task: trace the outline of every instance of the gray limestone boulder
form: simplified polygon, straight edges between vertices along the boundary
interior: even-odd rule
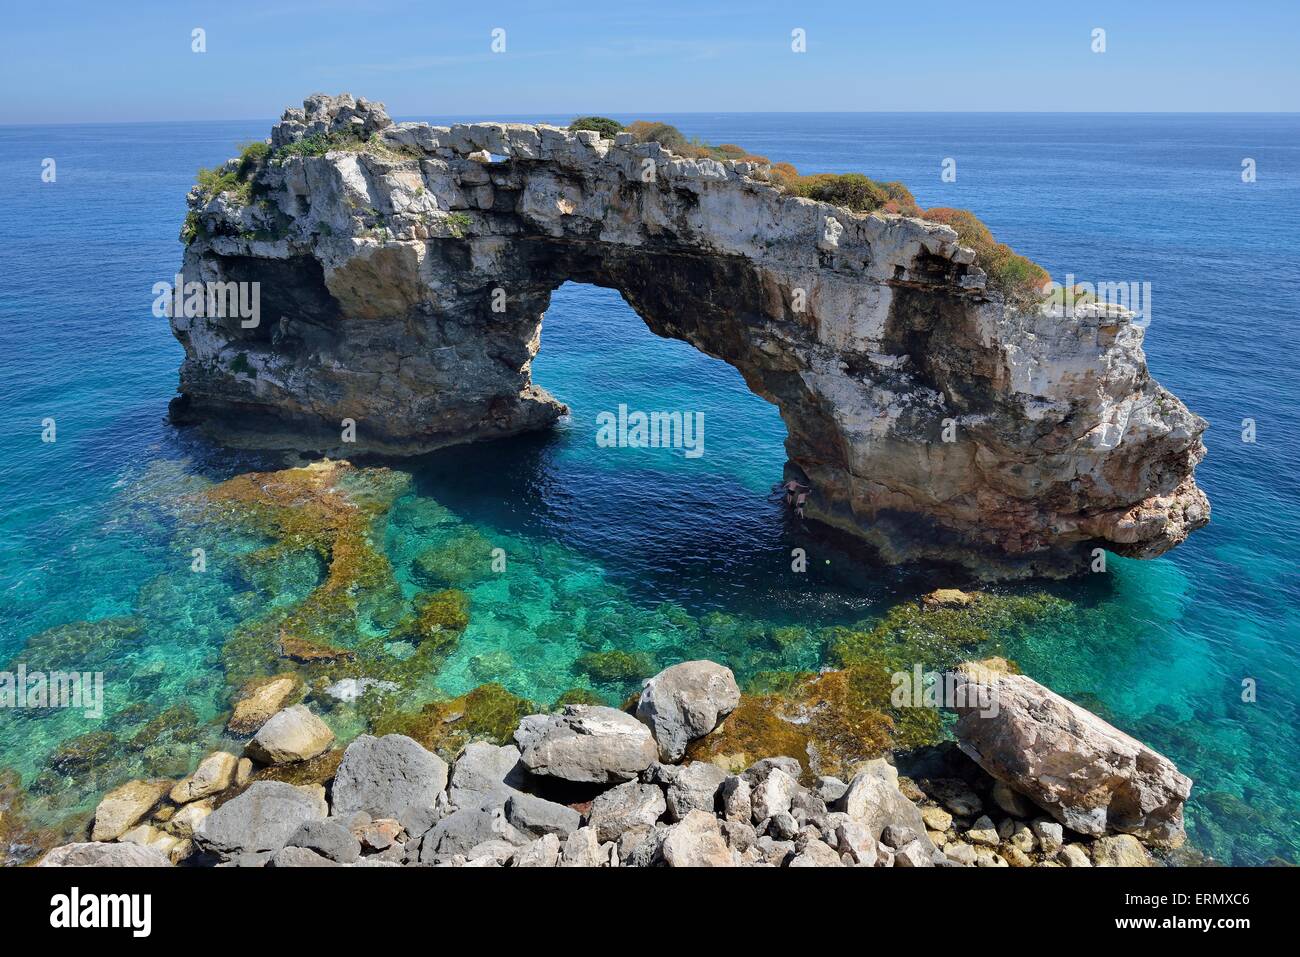
[[[516,846],[525,846],[533,841],[533,837],[520,831],[506,820],[503,806],[489,805],[478,807],[459,808],[440,820],[423,836],[418,859],[420,863],[432,863],[459,855],[467,855],[474,847],[489,841],[502,840]]]
[[[600,842],[617,840],[627,831],[651,827],[664,815],[666,807],[666,800],[662,789],[658,785],[631,781],[600,793],[592,803],[588,816],[588,824],[596,833]]]
[[[713,731],[723,719],[736,708],[740,700],[740,691],[732,671],[711,661],[699,660],[673,665],[646,681],[637,704],[636,716],[651,728],[662,760],[670,763],[681,759],[689,742]]]
[[[456,761],[450,775],[449,790],[450,803],[456,807],[478,806],[492,793],[507,794],[520,788],[527,777],[527,769],[521,762],[519,749],[513,745],[499,746],[484,742],[475,742],[467,745]]]
[[[868,830],[873,838],[879,841],[887,827],[905,828],[917,837],[928,853],[934,847],[926,836],[927,830],[919,809],[899,790],[897,770],[884,759],[873,759],[851,780],[843,797],[834,805],[834,809],[845,813]]]
[[[969,662],[956,670],[956,701],[966,703],[956,709],[959,718],[954,731],[961,749],[996,779],[1006,783],[1074,831],[1093,837],[1115,832],[1132,834],[1152,846],[1179,846],[1185,839],[1183,809],[1193,783],[1167,758],[1089,712],[1023,675],[1011,674]]]
[[[336,815],[343,817],[363,810],[377,818],[400,818],[408,808],[433,808],[448,783],[447,763],[409,737],[392,734],[379,738],[363,734],[348,745],[335,777],[333,788],[333,808]]]
[[[35,866],[42,867],[172,867],[169,857],[158,848],[132,843],[97,842],[84,842],[64,845],[51,849]]]
[[[505,817],[511,825],[531,838],[539,838],[547,834],[554,834],[563,840],[582,824],[581,813],[565,805],[552,802],[536,796],[520,792],[512,792],[505,802]]]
[[[215,810],[205,818],[194,835],[195,842],[203,850],[227,860],[273,854],[285,845],[304,822],[325,819],[327,808],[322,798],[307,789],[276,781],[260,781],[254,783],[244,792]]]
[[[524,718],[514,736],[521,749],[521,760],[531,773],[576,782],[617,783],[634,779],[656,760],[657,750],[649,729],[630,715],[605,706],[568,705],[560,715],[534,715]]]
[[[361,856],[361,844],[354,834],[335,819],[305,821],[291,836],[287,842],[287,846],[307,849],[339,863],[352,863]]]
[[[667,816],[670,821],[680,821],[689,811],[698,809],[714,813],[720,788],[728,776],[722,769],[710,763],[697,761],[678,770],[666,790]]]

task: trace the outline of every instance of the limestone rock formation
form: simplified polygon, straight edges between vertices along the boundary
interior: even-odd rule
[[[269,156],[227,163],[228,188],[191,191],[181,306],[170,322],[186,353],[172,416],[231,444],[410,454],[454,443],[546,427],[565,409],[529,376],[551,294],[566,279],[616,288],[656,334],[683,340],[739,369],[752,391],[778,405],[787,428],[788,471],[812,486],[805,515],[873,542],[887,560],[952,559],[988,578],[1081,572],[1097,546],[1135,557],[1158,556],[1209,520],[1209,504],[1193,479],[1206,424],[1149,376],[1142,350],[1143,331],[1122,308],[1089,309],[1064,320],[1004,301],[951,227],[897,215],[865,214],[782,193],[759,164],[678,157],[661,145],[525,124],[394,125],[379,104],[344,96],[314,95],[274,126]],[[258,283],[257,313],[231,305],[228,286],[192,284]],[[355,442],[341,443],[347,419],[355,427]]]
[[[1173,861],[1157,847],[1165,832],[1092,836],[1043,817],[1027,802],[1001,793],[998,781],[949,743],[908,756],[908,775],[884,757],[861,762],[849,783],[822,775],[814,785],[798,758],[777,754],[755,761],[736,776],[708,762],[659,763],[650,731],[634,717],[613,709],[572,706],[563,713],[522,716],[515,735],[523,749],[472,743],[456,757],[453,768],[404,735],[360,736],[350,744],[330,779],[302,786],[276,781],[245,782],[184,805],[154,804],[152,816],[107,843],[74,843],[49,851],[43,866],[256,866],[289,867],[353,866],[594,867],[706,866],[873,867],[1067,867],[1148,866]],[[1044,725],[1041,768],[1096,768],[1095,735],[1079,735],[1077,752],[1060,750],[1071,742]],[[144,782],[150,791],[117,820],[128,820],[169,788],[199,778],[197,773],[178,782]]]
[[[195,833],[195,839],[201,848],[225,860],[262,864],[285,845],[303,822],[324,819],[329,811],[324,801],[293,785],[271,781],[259,781],[251,785],[248,789],[207,816]]]
[[[1117,832],[1131,834],[1154,846],[1179,846],[1184,840],[1183,807],[1193,783],[1167,758],[1028,677],[995,671],[969,662],[956,670],[956,697],[959,719],[954,731],[961,749],[993,776],[1026,795],[1064,825],[1081,834],[1096,836]]]

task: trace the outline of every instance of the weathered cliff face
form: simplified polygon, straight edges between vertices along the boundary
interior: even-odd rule
[[[1209,505],[1193,480],[1205,424],[1148,375],[1138,328],[1118,308],[1062,320],[1006,306],[949,227],[891,215],[866,215],[784,194],[766,182],[764,167],[676,157],[663,147],[543,126],[485,123],[444,127],[390,122],[380,105],[344,97],[313,96],[274,127],[271,157],[255,168],[250,196],[190,194],[195,237],[184,254],[185,281],[260,283],[261,322],[247,329],[238,318],[175,315],[171,324],[186,353],[173,415],[233,444],[402,454],[545,427],[565,408],[529,378],[551,292],[567,279],[616,288],[656,334],[684,340],[738,368],[753,391],[778,405],[788,430],[789,470],[812,485],[806,515],[870,540],[891,561],[925,557],[958,561],[988,577],[1081,571],[1094,546],[1142,557],[1161,554],[1208,520]],[[340,441],[344,419],[355,421],[355,444]]]

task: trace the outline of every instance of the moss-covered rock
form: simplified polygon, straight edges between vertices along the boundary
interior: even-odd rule
[[[594,680],[602,682],[624,682],[649,677],[654,673],[654,665],[649,655],[641,652],[630,652],[618,649],[590,652],[580,655],[576,662],[578,668],[586,673]]]
[[[103,671],[106,675],[119,673],[129,659],[128,652],[144,643],[148,639],[143,620],[133,617],[115,617],[91,621],[79,621],[57,626],[30,637],[21,653],[6,668],[13,671],[20,662],[29,670],[74,672]]]
[[[280,636],[280,653],[282,657],[301,663],[307,664],[319,662],[350,661],[357,657],[353,650],[337,648],[323,643],[315,642],[302,637],[282,632]]]
[[[692,744],[687,756],[728,765],[778,753],[801,758],[809,774],[851,775],[856,765],[894,749],[908,750],[942,740],[944,715],[935,708],[901,706],[894,703],[895,674],[911,675],[918,664],[926,671],[941,671],[997,647],[1010,630],[1069,607],[1063,601],[1046,596],[963,595],[963,599],[900,603],[874,624],[823,629],[816,638],[827,643],[837,668],[823,673],[768,671],[758,673],[748,686],[740,705],[718,730]],[[727,641],[749,631],[726,615],[706,616],[705,629]]]
[[[181,702],[164,709],[152,718],[124,744],[128,751],[141,751],[164,740],[187,744],[197,741],[201,734],[202,728],[193,707],[186,702]]]
[[[576,687],[567,690],[560,695],[552,705],[552,710],[557,711],[570,704],[593,705],[605,705],[609,704],[604,698],[591,689]]]
[[[465,695],[446,701],[432,702],[417,712],[401,712],[382,715],[374,722],[373,733],[380,735],[392,733],[406,734],[449,761],[467,744],[474,741],[486,741],[497,745],[509,743],[522,717],[538,712],[536,705],[526,699],[514,695],[499,684],[489,683],[478,687]]]
[[[62,742],[46,758],[46,767],[57,774],[69,776],[84,776],[96,766],[106,766],[118,757],[122,746],[115,734],[105,730],[97,730],[76,736]]]
[[[402,640],[421,642],[429,641],[454,647],[457,637],[469,625],[469,598],[464,592],[457,589],[448,589],[434,593],[428,593],[418,596],[413,603],[413,612],[395,628],[392,637]]]
[[[413,571],[417,579],[431,586],[464,585],[484,578],[491,572],[492,546],[488,539],[475,529],[467,528],[458,531],[442,543],[424,551],[415,559]]]
[[[293,553],[307,551],[318,556],[325,569],[323,580],[300,602],[270,612],[256,620],[243,622],[222,648],[228,683],[235,684],[275,671],[282,634],[309,641],[348,646],[364,631],[363,625],[373,613],[387,614],[401,593],[382,548],[379,523],[410,482],[406,474],[379,468],[356,469],[345,461],[322,460],[302,468],[239,475],[199,493],[206,520],[269,540],[272,544],[244,559],[255,565],[278,561]]]

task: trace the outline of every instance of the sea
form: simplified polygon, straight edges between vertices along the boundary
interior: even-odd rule
[[[907,184],[921,205],[971,208],[999,238],[1064,280],[1150,284],[1146,353],[1152,374],[1210,423],[1198,479],[1213,504],[1213,522],[1171,553],[1147,562],[1108,556],[1107,573],[1072,582],[1019,584],[1008,591],[1046,589],[1070,609],[1001,636],[1000,649],[1028,674],[1172,758],[1195,782],[1187,810],[1189,844],[1217,861],[1240,865],[1300,860],[1300,349],[1300,116],[1261,114],[691,114],[653,116],[709,143],[734,143],[805,172],[858,172]],[[87,669],[107,672],[104,715],[57,709],[0,709],[0,774],[41,825],[88,813],[95,797],[64,778],[89,775],[101,790],[141,772],[131,747],[93,748],[80,766],[59,747],[106,727],[125,709],[142,718],[184,701],[201,727],[185,739],[178,772],[219,741],[229,693],[220,650],[241,621],[264,610],[219,538],[206,542],[207,572],[192,572],[195,533],[176,504],[208,484],[286,460],[220,449],[166,420],[183,352],[153,308],[154,287],[179,271],[185,198],[197,170],[235,155],[237,144],[268,135],[271,119],[237,122],[0,126],[0,670],[18,667],[32,638],[77,649]],[[489,681],[543,705],[578,687],[616,705],[636,688],[632,679],[598,680],[579,660],[593,648],[633,652],[658,669],[686,655],[721,659],[744,683],[770,670],[813,670],[826,664],[827,647],[814,641],[711,644],[681,622],[728,620],[748,634],[876,623],[893,606],[949,581],[939,569],[877,567],[791,518],[772,486],[782,478],[784,427],[775,407],[749,392],[737,371],[682,342],[656,338],[616,291],[570,283],[558,289],[546,314],[533,377],[572,409],[551,432],[449,449],[388,466],[410,473],[409,486],[388,514],[382,545],[405,589],[413,589],[412,564],[429,547],[485,539],[511,556],[510,573],[465,582],[472,618],[456,649],[429,680],[429,695],[453,697]],[[599,417],[619,408],[703,413],[704,455],[668,448],[612,448],[597,441]],[[405,117],[413,120],[505,119],[568,123],[566,116]],[[807,572],[791,570],[794,547],[806,549]],[[320,571],[309,563],[295,573],[308,589]],[[341,737],[361,730],[338,717]]]

